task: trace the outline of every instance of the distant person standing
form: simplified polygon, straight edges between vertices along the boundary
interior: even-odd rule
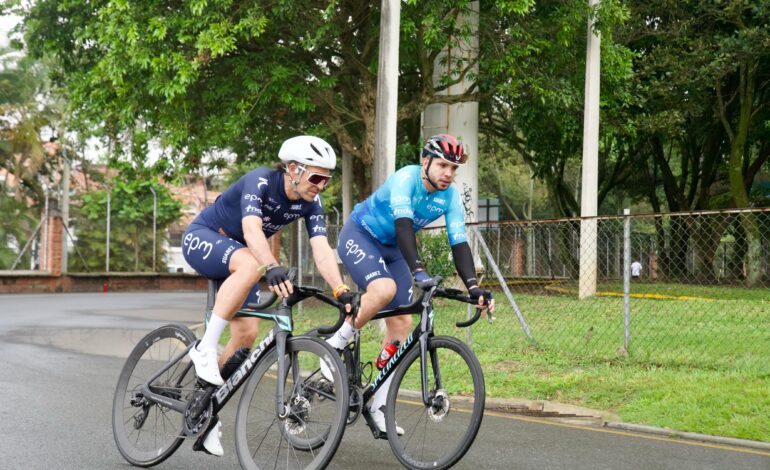
[[[631,265],[631,273],[632,279],[637,280],[640,278],[642,268],[642,264],[637,260],[638,261],[634,261]]]

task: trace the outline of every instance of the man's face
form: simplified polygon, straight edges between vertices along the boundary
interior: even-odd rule
[[[291,173],[299,169],[299,175],[292,173],[292,179],[296,180],[298,177],[300,181],[296,188],[301,198],[306,201],[312,201],[325,187],[330,182],[327,177],[331,177],[331,171],[327,169],[315,166],[307,166],[292,164],[294,167],[289,169]]]
[[[429,168],[428,167],[430,159],[427,158],[422,161],[423,169],[424,170],[428,168],[428,175],[430,179],[438,188],[438,190],[446,190],[455,178],[458,166],[448,162],[440,158],[433,158]]]

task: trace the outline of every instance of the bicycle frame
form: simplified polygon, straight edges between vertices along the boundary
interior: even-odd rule
[[[391,375],[407,352],[418,344],[420,348],[421,382],[423,404],[427,406],[432,405],[432,398],[428,394],[428,340],[433,336],[434,318],[433,297],[438,295],[444,297],[468,303],[475,304],[472,298],[462,295],[460,290],[452,289],[439,289],[438,284],[442,278],[437,278],[436,282],[424,289],[420,298],[411,304],[391,310],[380,311],[372,319],[379,319],[406,314],[421,313],[420,322],[394,353],[384,367],[366,388],[363,394],[363,403],[367,402]],[[357,385],[360,385],[360,338],[357,334],[355,341],[355,353],[354,368]],[[441,378],[436,354],[431,353],[431,363],[437,388],[442,388]],[[475,316],[464,322],[457,322],[457,327],[463,327],[469,326],[477,321],[482,310],[477,307]]]
[[[241,316],[251,316],[271,320],[277,323],[249,354],[243,362],[221,387],[216,388],[212,385],[209,386],[213,396],[213,416],[222,409],[251,374],[262,357],[273,347],[277,348],[278,362],[278,377],[284,377],[286,373],[286,364],[284,360],[287,339],[291,336],[293,328],[292,307],[307,298],[316,297],[324,302],[339,308],[339,303],[321,293],[321,289],[295,286],[294,293],[281,301],[277,307],[264,311],[259,311],[252,309],[243,309],[236,313]],[[186,411],[188,403],[157,393],[150,384],[178,363],[194,345],[193,343],[170,361],[143,384],[142,391],[145,398],[181,413]],[[281,380],[277,380],[276,410],[280,419],[288,416],[288,409],[285,405],[285,383]],[[344,320],[342,313],[337,325],[323,329],[336,331]],[[185,372],[179,377],[184,377],[193,364],[189,363]],[[274,301],[274,296],[272,300],[268,300],[268,305]]]

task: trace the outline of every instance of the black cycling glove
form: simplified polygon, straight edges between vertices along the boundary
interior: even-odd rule
[[[339,302],[343,305],[351,304],[352,307],[355,308],[355,305],[353,305],[354,293],[350,292],[352,291],[347,290],[342,292],[343,293],[339,293],[336,299]]]
[[[493,298],[493,294],[489,291],[478,287],[474,287],[468,290],[471,298],[477,301],[479,297],[484,297],[484,304],[488,306]]]
[[[288,281],[288,274],[287,269],[279,265],[275,265],[267,270],[265,276],[268,285],[274,287],[284,282]]]

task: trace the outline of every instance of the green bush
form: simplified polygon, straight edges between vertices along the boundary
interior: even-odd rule
[[[418,250],[421,258],[425,264],[427,272],[432,276],[441,276],[445,278],[454,276],[456,273],[451,250],[445,233],[441,232],[434,234],[426,232],[419,233]]]

